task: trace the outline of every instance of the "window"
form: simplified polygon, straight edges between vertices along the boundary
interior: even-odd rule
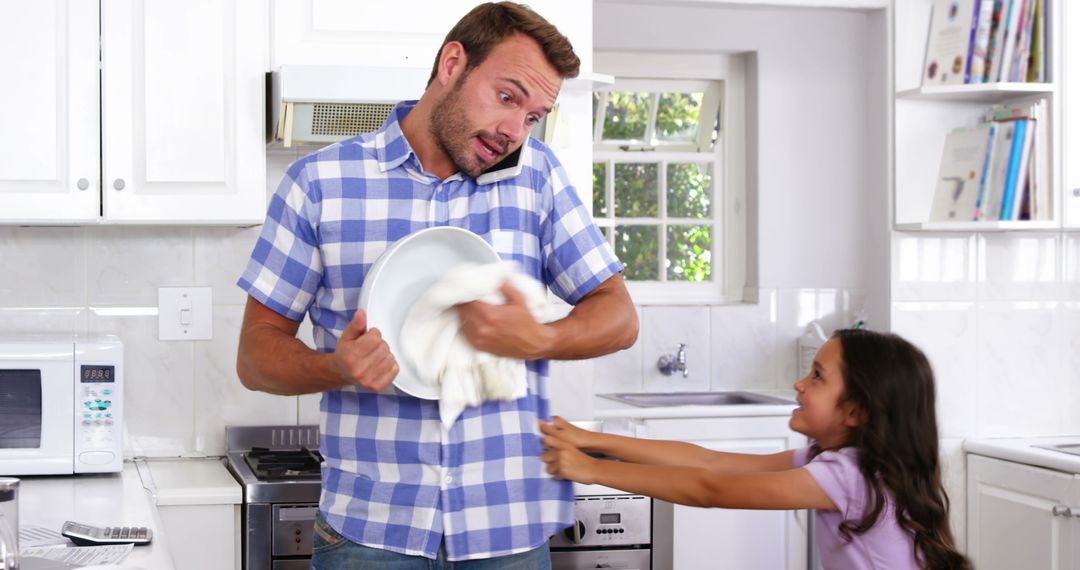
[[[626,267],[625,276],[636,302],[728,302],[742,300],[745,272],[745,239],[731,234],[728,226],[733,217],[744,216],[742,164],[730,172],[726,159],[733,145],[745,144],[743,135],[734,136],[724,118],[732,115],[727,103],[734,98],[741,106],[743,98],[726,96],[733,88],[742,86],[726,77],[711,77],[706,79],[624,78],[617,76],[615,83],[593,91],[593,216]],[[634,67],[633,57],[618,53],[616,66]],[[736,229],[745,228],[745,220],[731,225]],[[733,255],[728,249],[732,246],[739,248]],[[657,66],[670,72],[671,67]]]

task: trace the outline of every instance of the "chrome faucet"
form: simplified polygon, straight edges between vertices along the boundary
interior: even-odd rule
[[[677,353],[662,355],[657,362],[657,367],[664,375],[669,376],[676,372],[681,371],[683,378],[688,378],[689,372],[686,363],[686,345],[683,343],[679,343]]]

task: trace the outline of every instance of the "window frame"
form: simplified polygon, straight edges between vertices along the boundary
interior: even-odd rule
[[[593,215],[599,226],[608,229],[608,242],[614,244],[614,227],[620,225],[707,225],[711,226],[711,280],[706,282],[666,281],[667,231],[659,232],[660,281],[626,281],[636,304],[721,304],[742,302],[752,295],[746,285],[749,242],[746,232],[746,65],[744,56],[723,54],[686,54],[596,53],[597,66],[618,77],[614,83],[594,90],[604,93],[601,104],[606,105],[606,93],[613,91],[685,92],[689,90],[701,90],[700,86],[717,85],[715,90],[706,89],[702,104],[703,111],[714,101],[719,105],[720,131],[711,153],[697,151],[705,135],[711,143],[713,121],[700,121],[695,143],[667,143],[646,146],[643,141],[600,141],[603,120],[594,116],[593,163],[605,163],[605,198],[609,211],[606,216]],[[666,166],[672,163],[712,163],[712,218],[670,218],[667,213],[667,185]],[[658,165],[658,216],[645,218],[619,218],[615,216],[614,167],[616,163],[654,163]],[[646,138],[651,134],[655,122],[656,104],[654,99]],[[710,128],[701,129],[702,122],[707,122]],[[607,107],[599,107],[598,116]]]

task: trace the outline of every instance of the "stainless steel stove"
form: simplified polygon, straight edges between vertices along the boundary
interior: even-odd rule
[[[303,426],[231,426],[226,428],[226,466],[243,487],[244,502],[242,514],[242,568],[246,570],[307,570],[310,564],[313,525],[317,512],[321,486],[320,473],[319,434],[317,425]]]

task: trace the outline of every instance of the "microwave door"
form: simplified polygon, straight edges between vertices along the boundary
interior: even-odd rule
[[[71,354],[53,358],[39,353],[30,358],[16,358],[9,355],[0,355],[0,475],[25,475],[68,474],[73,472],[74,417],[73,364]]]

